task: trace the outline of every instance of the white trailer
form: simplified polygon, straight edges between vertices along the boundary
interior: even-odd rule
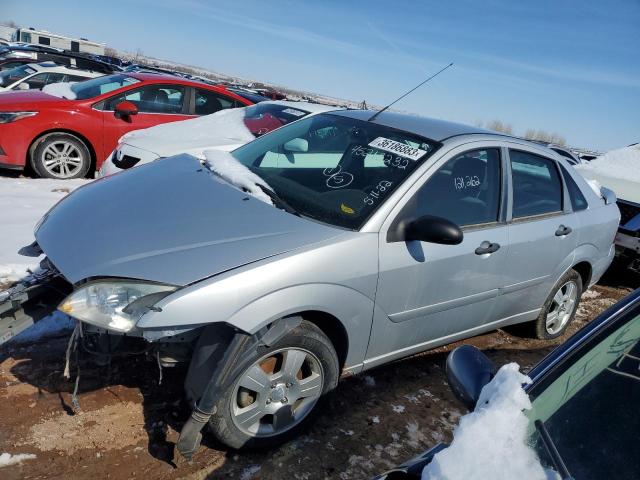
[[[0,39],[8,41],[12,41],[16,32],[17,28],[2,24],[0,24]]]
[[[104,55],[105,51],[105,44],[90,41],[84,38],[77,39],[63,36],[42,30],[38,30],[31,28],[19,28],[14,32],[13,40],[33,44],[49,46],[56,48],[68,50],[75,52],[80,52],[100,55]]]

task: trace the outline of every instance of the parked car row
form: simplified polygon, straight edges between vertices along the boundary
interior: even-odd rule
[[[0,96],[0,166],[23,170],[28,164],[40,177],[61,178],[76,178],[86,176],[90,170],[99,170],[103,162],[114,149],[122,136],[129,131],[213,113],[222,109],[252,105],[251,101],[221,86],[205,84],[167,75],[130,72],[103,76],[70,85],[59,97],[36,91],[15,92]]]
[[[31,63],[52,62],[61,65],[82,69],[87,69],[105,74],[111,73],[119,68],[106,62],[96,59],[89,55],[59,49],[40,45],[13,45],[0,47],[0,71],[17,67],[22,65]]]
[[[66,82],[78,82],[104,75],[102,73],[59,65],[53,62],[43,62],[41,63],[29,63],[10,69],[0,71],[0,93],[15,90],[40,90],[47,85],[55,83]]]

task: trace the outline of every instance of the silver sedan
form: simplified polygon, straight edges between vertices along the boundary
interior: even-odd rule
[[[526,323],[537,338],[550,339],[562,335],[575,314],[582,292],[600,278],[614,257],[613,242],[620,215],[613,194],[592,189],[559,155],[543,146],[458,124],[394,113],[352,110],[318,114],[289,124],[230,152],[206,152],[207,161],[185,156],[167,158],[77,189],[44,217],[36,231],[36,242],[56,268],[75,288],[59,308],[78,320],[86,350],[100,354],[107,333],[110,353],[125,344],[138,342],[163,366],[190,361],[184,387],[194,412],[182,431],[178,449],[187,456],[198,446],[200,429],[207,423],[219,440],[234,448],[274,445],[298,433],[310,422],[323,398],[336,386],[341,373],[356,373],[422,351],[511,324]]]

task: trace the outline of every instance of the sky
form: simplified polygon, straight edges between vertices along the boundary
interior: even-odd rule
[[[523,134],[529,127],[563,135],[569,145],[606,151],[640,141],[640,0],[539,0],[526,2],[507,0],[394,1],[328,0],[307,3],[299,0],[216,0],[82,0],[1,0],[0,20],[106,43],[113,48],[134,52],[140,48],[146,55],[210,69],[214,71],[331,96],[381,105],[387,104],[452,61],[455,65],[393,107],[399,110],[471,124],[499,120],[512,126],[515,134]]]

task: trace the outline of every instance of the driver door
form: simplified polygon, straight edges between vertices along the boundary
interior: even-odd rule
[[[419,182],[407,194],[410,198],[406,204],[392,213],[381,230],[379,241],[379,278],[372,334],[365,364],[379,364],[464,337],[471,336],[491,325],[494,306],[499,290],[505,283],[504,270],[508,247],[507,227],[504,222],[504,186],[503,164],[500,147],[471,149],[460,147],[451,152],[436,171],[423,183]],[[434,215],[451,220],[462,228],[464,236],[463,242],[455,246],[415,241],[388,241],[387,235],[399,221],[409,221],[424,215]]]

